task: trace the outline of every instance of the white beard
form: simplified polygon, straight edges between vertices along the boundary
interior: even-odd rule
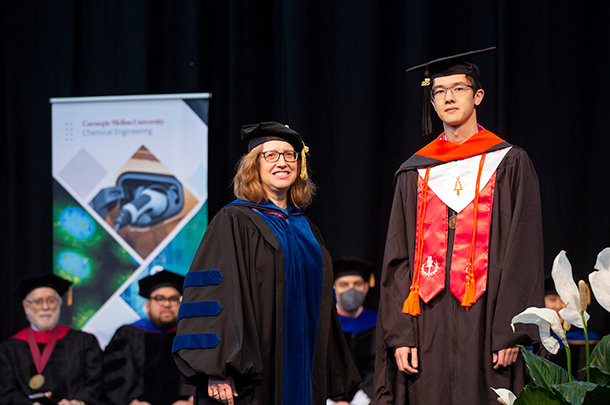
[[[26,315],[28,320],[33,327],[37,330],[41,332],[46,332],[50,331],[55,328],[58,323],[61,311],[61,307],[58,305],[57,309],[54,314],[52,310],[41,310],[35,315],[31,309],[26,310]],[[43,315],[50,315],[50,318],[47,317]]]

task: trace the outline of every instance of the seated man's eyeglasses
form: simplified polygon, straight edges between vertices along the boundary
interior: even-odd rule
[[[43,308],[45,301],[48,306],[48,307],[52,308],[56,306],[60,301],[60,299],[56,297],[47,297],[46,299],[42,298],[40,298],[33,300],[26,300],[27,303],[32,306],[36,308]]]
[[[297,161],[299,154],[295,151],[277,152],[279,151],[264,151],[266,152],[261,152],[261,154],[267,162],[273,163],[278,161],[281,155],[286,162],[293,162]]]
[[[444,99],[450,90],[455,97],[465,97],[469,89],[473,89],[473,86],[463,83],[458,83],[448,88],[442,87],[436,87],[431,90],[432,95],[435,100],[440,100]]]
[[[177,305],[181,302],[181,298],[180,296],[176,296],[166,297],[161,295],[157,295],[150,298],[159,305],[165,305],[168,301],[171,306],[173,306]]]

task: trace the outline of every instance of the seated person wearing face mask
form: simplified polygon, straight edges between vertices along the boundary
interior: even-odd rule
[[[333,262],[334,274],[334,287],[337,303],[337,310],[347,343],[358,370],[363,381],[355,394],[338,399],[334,398],[327,401],[328,405],[334,404],[341,405],[349,404],[354,405],[369,404],[373,395],[373,378],[375,355],[375,328],[378,314],[362,307],[370,287],[374,287],[374,279],[372,275],[374,270],[374,264],[355,257],[345,257]]]

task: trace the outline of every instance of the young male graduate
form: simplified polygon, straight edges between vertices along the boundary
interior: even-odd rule
[[[104,376],[106,392],[110,402],[117,405],[185,405],[192,404],[193,387],[183,384],[171,353],[173,341],[176,334],[176,325],[181,299],[184,276],[165,270],[139,280],[139,294],[147,299],[145,306],[148,317],[132,324],[123,326],[118,329],[104,352]]]
[[[375,328],[378,314],[363,307],[369,289],[374,286],[373,270],[375,266],[371,263],[357,257],[344,257],[333,262],[334,278],[334,287],[337,303],[337,310],[339,318],[346,340],[362,381],[357,392],[341,398],[332,398],[338,402],[328,399],[327,404],[347,405],[368,405],[373,397],[373,381],[375,357]]]
[[[39,277],[22,279],[17,288],[17,294],[23,299],[22,304],[30,326],[20,331],[0,346],[0,405],[10,404],[14,405],[39,403],[27,397],[34,394],[42,393],[62,405],[87,405],[104,404],[102,369],[102,353],[96,338],[92,335],[58,324],[60,315],[63,295],[70,287],[71,282],[51,274]],[[71,300],[69,293],[68,306]]]
[[[477,110],[485,95],[479,81],[479,69],[469,57],[495,49],[490,48],[432,61],[408,70],[426,70],[425,93],[429,98],[424,108],[432,106],[443,122],[444,133],[404,162],[396,174],[396,187],[386,244],[380,294],[374,404],[403,403],[420,404],[466,404],[471,405],[495,403],[496,396],[489,387],[506,388],[516,393],[524,387],[525,371],[516,344],[531,345],[539,339],[534,329],[519,329],[513,334],[510,325],[512,317],[530,306],[541,307],[543,303],[543,270],[542,231],[538,179],[531,162],[524,150],[510,144],[477,123]],[[430,131],[429,115],[424,114],[424,131]]]

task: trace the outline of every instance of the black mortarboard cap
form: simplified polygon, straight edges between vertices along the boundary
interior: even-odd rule
[[[369,281],[372,288],[374,285],[374,275],[375,265],[372,263],[354,256],[343,257],[333,262],[334,280],[338,279],[340,277],[350,275],[360,275],[365,281]]]
[[[139,284],[140,290],[138,294],[146,298],[150,298],[150,295],[156,290],[163,287],[172,287],[182,294],[185,277],[183,276],[167,270],[162,270],[162,271],[146,277],[139,280]]]
[[[53,288],[61,297],[70,288],[71,282],[53,274],[49,274],[47,275],[41,276],[21,279],[17,287],[16,292],[20,298],[25,299],[30,292],[36,288],[45,287]]]
[[[248,153],[257,146],[269,141],[278,140],[285,141],[292,145],[295,151],[300,153],[303,148],[303,142],[300,134],[287,126],[276,122],[263,122],[256,124],[251,124],[242,126],[241,131],[241,136],[244,141],[248,143]]]
[[[430,102],[430,87],[432,82],[435,78],[458,74],[463,74],[471,76],[478,80],[480,75],[480,71],[476,64],[472,61],[471,57],[492,51],[496,49],[496,46],[482,49],[441,58],[419,65],[409,68],[407,72],[425,70],[424,79],[421,84],[424,88],[422,120],[422,131],[423,137],[432,133],[432,123],[431,119],[432,111],[432,106]]]

